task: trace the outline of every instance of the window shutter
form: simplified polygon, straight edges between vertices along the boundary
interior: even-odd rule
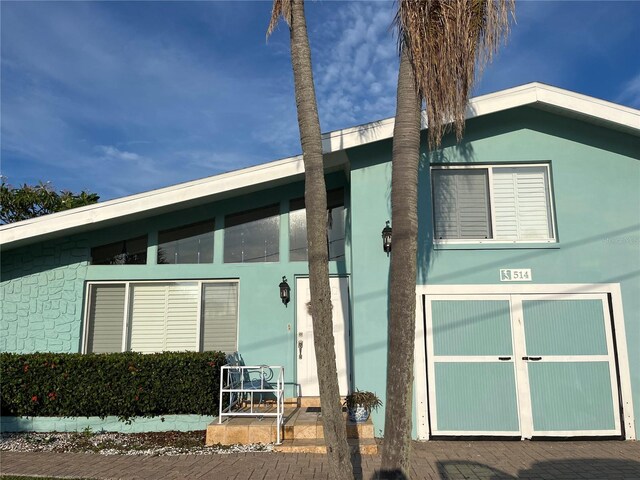
[[[92,285],[90,295],[89,327],[87,351],[91,353],[109,353],[122,351],[122,342],[125,296],[125,284],[109,284],[107,285]]]
[[[199,298],[197,284],[187,284],[177,283],[168,285],[134,285],[132,296],[131,333],[130,346],[131,350],[146,353],[165,351],[173,351],[196,350],[197,342],[198,304]]]
[[[238,298],[238,283],[212,283],[204,284],[203,293],[203,330],[202,335],[203,351],[221,351],[229,353],[237,351]]]
[[[167,318],[166,327],[165,350],[172,351],[182,351],[186,350],[193,351],[197,349],[197,339],[199,292],[197,284],[182,284],[178,283],[167,286]]]
[[[547,169],[543,167],[517,167],[515,168],[494,168],[493,175],[493,191],[496,228],[496,239],[511,240],[544,240],[552,238],[552,234],[547,173]]]
[[[491,237],[491,233],[489,211],[487,169],[470,169],[468,170],[433,170],[434,214],[435,233],[436,239],[486,239]]]
[[[152,353],[162,351],[164,346],[164,339],[166,308],[166,285],[132,285],[132,292],[130,345],[130,350],[145,353]]]

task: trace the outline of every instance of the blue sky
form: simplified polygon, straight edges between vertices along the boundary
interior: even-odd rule
[[[272,4],[268,2],[1,2],[1,171],[13,185],[50,181],[56,188],[97,192],[103,200],[144,191],[298,154],[299,148],[287,30],[283,23],[267,43],[264,38]],[[483,94],[535,80],[640,109],[640,2],[519,2],[509,42],[484,72],[474,94]],[[317,1],[306,4],[322,132],[377,120],[394,115],[397,72],[396,42],[392,28],[393,2],[347,2]]]

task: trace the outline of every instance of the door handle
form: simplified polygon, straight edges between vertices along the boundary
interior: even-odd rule
[[[497,358],[501,361],[506,361],[511,360],[511,357],[509,356],[501,356],[503,357],[499,357]]]
[[[299,355],[299,359],[303,359],[302,358],[303,340],[299,340],[298,343]]]

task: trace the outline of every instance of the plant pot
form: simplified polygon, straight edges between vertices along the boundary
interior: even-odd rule
[[[365,423],[368,419],[370,414],[370,410],[361,405],[357,405],[356,408],[348,408],[348,417],[350,421],[357,423]]]

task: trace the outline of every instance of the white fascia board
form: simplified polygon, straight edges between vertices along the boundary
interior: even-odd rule
[[[304,174],[302,155],[290,158],[180,184],[65,211],[6,225],[0,227],[0,244],[6,248],[17,242],[23,242],[28,239],[51,234],[76,227],[105,222],[114,219],[174,205],[203,198],[212,198],[222,193],[247,187],[272,182],[279,179]]]
[[[537,101],[537,92],[540,87],[539,84],[533,83],[504,90],[471,99],[467,108],[466,119],[469,119],[502,111],[517,107],[533,104]]]
[[[609,102],[577,93],[545,85],[539,85],[537,89],[537,102],[542,104],[556,107],[592,118],[602,122],[609,122],[628,129],[635,130],[640,130],[640,112],[639,110]]]
[[[600,123],[605,122],[622,128],[627,131],[635,131],[636,135],[640,135],[640,111],[635,109],[559,88],[535,82],[524,85],[477,97],[470,100],[466,115],[467,119],[527,105],[535,105],[546,106],[565,111],[580,117],[589,117]]]
[[[640,111],[627,107],[537,82],[523,85],[476,97],[470,100],[465,113],[466,120],[522,106],[539,104],[553,107],[580,115],[616,124],[627,129],[636,130],[640,136]],[[323,150],[325,154],[374,142],[392,138],[395,120],[393,117],[383,120],[332,132],[323,135]],[[422,111],[422,128],[427,128],[426,112]]]
[[[323,135],[323,154],[332,153],[337,151],[355,147],[374,142],[391,138],[393,135],[393,130],[395,122],[395,117],[382,120],[327,133]]]
[[[90,224],[95,224],[143,212],[206,198],[213,200],[216,195],[256,185],[267,185],[281,179],[290,178],[305,173],[301,155],[256,166],[142,193],[3,226],[0,227],[0,244],[6,248],[17,242],[25,243],[29,240]],[[469,119],[527,105],[547,106],[617,126],[640,136],[640,111],[558,88],[535,82],[470,99],[465,118]],[[322,136],[323,153],[327,155],[371,143],[392,138],[395,121],[393,117],[366,124],[326,133]],[[348,161],[344,155],[338,158],[325,157],[325,167],[334,166]],[[428,127],[424,111],[422,117],[422,128]]]

